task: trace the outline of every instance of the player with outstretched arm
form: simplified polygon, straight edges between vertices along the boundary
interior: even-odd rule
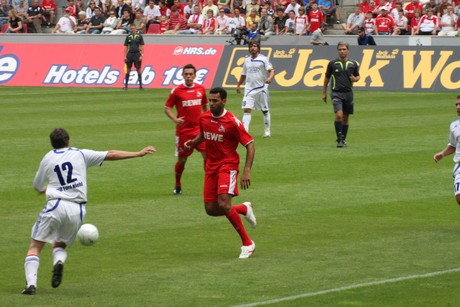
[[[237,149],[239,143],[246,147],[246,159],[240,183],[242,189],[248,189],[250,185],[250,175],[255,153],[254,140],[245,129],[241,121],[225,108],[227,91],[219,86],[210,90],[208,99],[210,111],[205,112],[200,118],[200,133],[193,139],[186,142],[185,147],[190,149],[205,141],[206,147],[206,161],[204,187],[204,205],[207,214],[211,216],[221,216],[225,215],[238,233],[242,241],[240,259],[250,258],[255,249],[255,244],[248,235],[239,215],[243,215],[254,229],[256,225],[256,220],[251,202],[245,202],[239,205],[232,205],[232,198],[238,195],[238,177],[240,160]]]
[[[137,152],[131,152],[115,150],[105,151],[96,151],[69,147],[70,136],[64,128],[55,128],[50,135],[50,139],[53,149],[46,154],[42,160],[33,182],[34,189],[41,193],[46,193],[46,204],[32,228],[31,240],[24,265],[26,281],[26,287],[21,293],[33,296],[36,292],[40,252],[46,243],[52,243],[53,263],[53,273],[51,282],[52,288],[57,288],[61,284],[64,265],[67,258],[66,247],[71,246],[75,239],[78,231],[83,222],[86,213],[87,191],[87,167],[101,166],[104,161],[110,161],[141,157],[156,151],[155,147],[149,146]]]

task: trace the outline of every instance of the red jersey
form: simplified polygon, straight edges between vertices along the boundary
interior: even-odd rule
[[[254,140],[245,129],[243,123],[230,112],[224,109],[224,113],[219,117],[214,117],[210,111],[203,113],[200,118],[200,133],[203,135],[206,148],[206,172],[224,171],[233,170],[239,170],[239,156],[237,149],[239,143],[245,146],[254,141]]]
[[[386,32],[391,33],[392,31],[392,29],[395,25],[394,19],[389,15],[384,16],[380,15],[375,19],[375,21],[377,28],[377,32]]]
[[[369,2],[364,3],[362,2],[360,3],[359,4],[359,5],[361,8],[363,14],[365,14],[370,11],[373,11],[374,8],[372,8]]]
[[[172,89],[165,106],[171,109],[176,106],[177,113],[177,117],[183,117],[184,121],[183,125],[176,125],[176,135],[196,135],[200,132],[199,121],[203,106],[207,105],[207,98],[205,89],[201,84],[194,83],[193,87],[188,87],[184,84],[178,86]]]
[[[418,25],[421,18],[419,15],[419,17],[415,17],[415,16],[411,19],[410,28],[413,29],[415,32],[417,29]]]
[[[412,19],[414,16],[414,12],[415,10],[419,10],[421,13],[423,10],[423,8],[421,4],[420,3],[414,4],[411,1],[405,8],[406,14],[406,18],[407,16],[408,20]]]
[[[56,13],[57,9],[54,0],[43,0],[41,5],[43,9],[48,10],[53,10],[56,15]]]
[[[216,19],[213,17],[209,18],[205,18],[203,21],[202,32],[209,31],[211,28],[213,32],[216,28]]]
[[[170,17],[169,21],[170,21],[168,29],[170,30],[174,30],[177,24],[181,24],[180,25],[178,30],[186,30],[187,28],[187,22],[184,18],[184,16],[180,14],[176,16],[174,14]]]
[[[320,28],[321,23],[324,22],[324,16],[321,10],[318,9],[317,11],[310,10],[308,14],[308,18],[310,25],[308,31],[309,32],[311,33]]]

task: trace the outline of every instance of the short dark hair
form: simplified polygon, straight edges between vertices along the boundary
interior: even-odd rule
[[[70,138],[68,133],[65,129],[61,128],[55,128],[50,134],[50,140],[51,144],[54,149],[58,149],[68,147]]]
[[[364,32],[365,31],[364,27],[359,27],[357,31],[360,32]]]
[[[193,69],[194,73],[196,73],[196,68],[191,64],[187,64],[183,67],[183,71],[186,69]]]
[[[211,89],[209,93],[212,94],[219,94],[221,99],[223,100],[227,98],[227,92],[224,88],[220,87],[215,87]]]

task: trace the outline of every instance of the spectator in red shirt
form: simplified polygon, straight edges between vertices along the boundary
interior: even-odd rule
[[[393,18],[389,15],[387,13],[387,8],[385,7],[381,7],[380,13],[377,17],[375,21],[375,29],[376,35],[391,35],[393,32],[393,28],[395,27],[395,23]]]
[[[312,2],[314,3],[311,3],[311,8],[308,13],[308,17],[309,25],[308,31],[310,34],[320,28],[321,24],[325,21],[324,19],[324,15],[321,10],[318,9],[318,5],[316,2]]]
[[[414,16],[414,12],[415,10],[419,10],[421,12],[423,11],[423,7],[422,6],[419,2],[418,0],[412,0],[412,2],[408,4],[405,8],[406,13],[406,17],[407,17],[409,21],[410,19],[411,21]]]
[[[420,10],[415,10],[414,13],[414,18],[413,16],[411,20],[410,18],[410,31],[411,35],[416,35],[417,27],[418,29],[418,24],[420,20],[422,15]]]
[[[206,18],[204,18],[203,23],[202,30],[201,34],[206,34],[204,35],[210,34],[214,34],[214,32],[216,28],[216,21],[214,17],[213,18],[214,13],[212,9],[208,9],[207,12]]]
[[[55,0],[43,0],[42,2],[43,14],[45,18],[45,23],[47,15],[49,18],[49,22],[47,22],[48,26],[50,26],[54,25],[54,22],[56,14],[56,5],[54,1]]]
[[[168,34],[175,34],[179,31],[188,29],[187,28],[187,22],[183,15],[181,14],[177,8],[173,6],[171,9],[172,13],[170,17],[169,24],[167,30],[163,33]]]
[[[360,5],[359,6],[361,7],[361,11],[364,13],[366,13],[374,8],[371,8],[370,2],[367,1],[369,0],[362,0],[362,2],[358,4]]]

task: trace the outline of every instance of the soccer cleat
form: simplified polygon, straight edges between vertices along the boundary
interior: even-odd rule
[[[265,131],[263,135],[264,138],[270,138],[271,136],[271,135],[270,131]]]
[[[338,142],[337,140],[337,144],[336,147],[339,148],[343,148],[345,146],[343,140],[339,140]]]
[[[62,281],[63,269],[64,265],[62,261],[59,261],[54,265],[52,278],[51,283],[51,284],[53,288],[57,288],[61,283]]]
[[[139,90],[142,90],[145,89],[141,86],[140,85]]]
[[[239,257],[239,259],[246,259],[250,257],[254,251],[256,247],[254,241],[252,241],[252,244],[248,246],[242,246],[241,249],[241,253]]]
[[[36,287],[33,285],[29,286],[28,288],[27,285],[25,289],[23,289],[21,293],[27,295],[35,295],[36,293]]]
[[[174,191],[173,189],[173,194],[176,195],[180,195],[182,193],[181,188],[181,186],[175,186]]]
[[[257,224],[255,215],[254,214],[253,210],[253,206],[251,202],[244,202],[243,205],[246,206],[247,210],[247,212],[245,216],[245,219],[248,221],[252,228],[256,228],[256,224]]]
[[[123,87],[123,90],[128,90],[128,87],[124,86],[126,87]]]

